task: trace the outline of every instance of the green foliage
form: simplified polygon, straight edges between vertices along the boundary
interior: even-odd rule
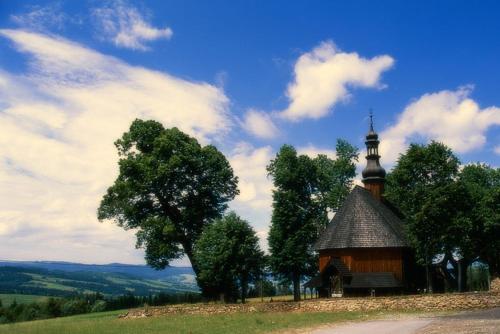
[[[498,213],[500,209],[500,171],[483,164],[470,164],[459,171],[459,160],[448,147],[440,143],[432,142],[427,145],[412,144],[405,154],[401,155],[395,167],[387,177],[386,198],[398,207],[404,216],[411,241],[416,251],[417,259],[422,263],[428,264],[436,254],[443,254],[454,264],[460,291],[465,287],[465,270],[471,262],[478,258],[488,262],[491,272],[498,272],[500,253],[500,217]],[[457,254],[461,257],[458,264],[453,259]]]
[[[194,259],[198,265],[198,280],[203,289],[204,294],[208,297],[217,297],[223,294],[226,301],[236,301],[236,290],[241,290],[242,301],[244,301],[248,284],[256,280],[261,276],[264,262],[264,255],[258,244],[258,238],[248,222],[244,221],[233,212],[205,227],[204,231],[195,245]]]
[[[336,146],[336,159],[331,159],[324,155],[318,155],[313,161],[316,167],[316,195],[322,211],[325,215],[329,211],[335,212],[340,207],[352,188],[353,184],[353,179],[356,175],[356,167],[355,163],[358,161],[359,153],[358,148],[353,146],[343,139],[338,139]]]
[[[126,229],[137,229],[137,247],[145,248],[147,263],[156,268],[164,268],[172,260],[186,254],[191,261],[194,271],[197,272],[197,264],[193,257],[193,247],[204,227],[214,219],[220,217],[227,207],[227,202],[233,199],[237,193],[237,179],[224,155],[211,145],[202,146],[193,138],[185,134],[176,128],[166,129],[159,123],[154,121],[145,121],[137,119],[132,124],[129,130],[115,144],[120,155],[119,166],[119,176],[104,196],[98,211],[99,220],[112,219],[120,226]]]
[[[427,198],[419,212],[415,216],[415,223],[408,226],[411,234],[417,242],[416,247],[417,254],[423,261],[428,256],[432,257],[436,254],[443,253],[450,254],[459,248],[462,256],[469,255],[465,250],[468,244],[471,233],[472,223],[470,215],[473,204],[469,195],[463,184],[459,182],[455,182],[433,189],[427,194]]]
[[[473,205],[470,216],[472,222],[466,244],[462,246],[467,252],[476,256],[488,263],[492,274],[500,274],[500,168],[496,169],[484,164],[471,164],[464,167],[460,173],[458,181],[464,185]]]
[[[386,182],[385,197],[399,208],[404,215],[408,223],[413,223],[415,216],[420,210],[427,199],[427,195],[435,189],[449,184],[453,182],[457,175],[460,162],[450,149],[443,144],[434,141],[427,145],[411,144],[406,153],[401,155],[392,171],[386,176]]]
[[[87,313],[89,310],[87,302],[84,300],[78,299],[74,299],[76,300],[70,300],[64,303],[61,308],[62,315],[66,316],[78,314]]]
[[[467,271],[468,281],[467,279],[468,291],[487,291],[489,288],[490,274],[489,276],[488,266],[481,263],[476,263],[468,267]]]
[[[19,303],[15,300],[8,305],[0,306],[0,324],[5,323],[45,319],[64,316],[68,316],[93,312],[94,313],[108,310],[125,309],[142,306],[146,304],[156,306],[169,304],[192,303],[201,301],[201,295],[190,293],[171,295],[161,293],[156,295],[142,296],[135,296],[130,293],[122,296],[110,298],[97,293],[95,294],[78,295],[65,298],[46,298],[37,302],[25,303]]]
[[[273,190],[273,210],[271,224],[268,239],[271,255],[270,264],[273,271],[279,276],[294,282],[294,295],[296,300],[300,299],[300,276],[304,274],[310,274],[315,271],[316,259],[312,246],[317,237],[317,220],[320,215],[319,209],[313,199],[315,180],[315,166],[313,160],[303,154],[299,156],[294,148],[288,144],[281,147],[276,157],[267,168],[274,181],[275,190]]]
[[[277,290],[273,282],[269,280],[263,279],[261,279],[256,282],[255,282],[254,286],[250,289],[248,293],[249,297],[258,297],[262,296],[265,297],[269,297],[276,296],[277,292]]]
[[[107,305],[106,301],[102,300],[97,300],[93,305],[91,308],[90,312],[103,312],[107,309]]]
[[[273,211],[270,231],[268,238],[271,255],[270,264],[273,271],[281,278],[293,283],[295,300],[300,299],[299,285],[301,275],[313,275],[317,269],[317,258],[313,249],[313,244],[317,239],[319,233],[328,223],[327,213],[337,209],[349,192],[355,175],[355,163],[358,158],[358,149],[342,139],[337,141],[337,158],[333,160],[322,154],[313,159],[303,155],[298,155],[295,149],[289,145],[282,146],[276,157],[267,168],[270,176],[272,176],[275,188],[273,192]]]

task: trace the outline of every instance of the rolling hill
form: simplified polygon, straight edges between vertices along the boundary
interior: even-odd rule
[[[146,266],[140,265],[115,264],[101,265],[92,265],[64,262],[53,262],[47,261],[35,262],[13,261],[0,261],[0,293],[17,293],[39,295],[64,296],[80,293],[93,293],[98,292],[110,296],[122,295],[128,293],[136,295],[145,295],[161,293],[174,293],[197,292],[198,288],[195,282],[193,271],[190,267],[169,267],[165,270],[157,271]]]

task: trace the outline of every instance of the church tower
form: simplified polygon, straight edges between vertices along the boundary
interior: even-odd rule
[[[374,197],[381,200],[383,194],[386,172],[384,168],[380,165],[378,149],[379,144],[378,135],[374,130],[373,125],[373,115],[370,113],[370,126],[368,134],[367,133],[365,142],[367,149],[367,157],[366,155],[367,164],[362,173],[364,187],[371,192]]]

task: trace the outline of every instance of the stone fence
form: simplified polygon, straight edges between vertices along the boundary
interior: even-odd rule
[[[244,304],[196,304],[163,306],[129,310],[126,314],[119,316],[125,318],[131,318],[177,314],[223,314],[241,312],[322,312],[349,311],[381,311],[385,310],[396,311],[416,310],[423,311],[461,310],[500,307],[500,292],[479,292],[477,293],[458,293],[378,297],[337,298],[325,299],[316,299],[299,302],[276,302]]]

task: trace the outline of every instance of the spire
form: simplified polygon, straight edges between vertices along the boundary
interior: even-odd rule
[[[369,110],[370,124],[369,134],[370,133],[376,133],[374,132],[373,123],[373,111],[371,107]]]
[[[378,148],[379,144],[378,135],[374,130],[373,125],[373,114],[370,109],[370,125],[368,134],[366,135],[366,139],[365,143],[367,148],[367,157],[366,155],[367,164],[365,168],[362,172],[363,179],[362,180],[365,186],[365,188],[370,190],[375,197],[380,199],[382,195],[385,181],[385,177],[386,173],[384,169],[380,164],[380,157],[378,153]]]

